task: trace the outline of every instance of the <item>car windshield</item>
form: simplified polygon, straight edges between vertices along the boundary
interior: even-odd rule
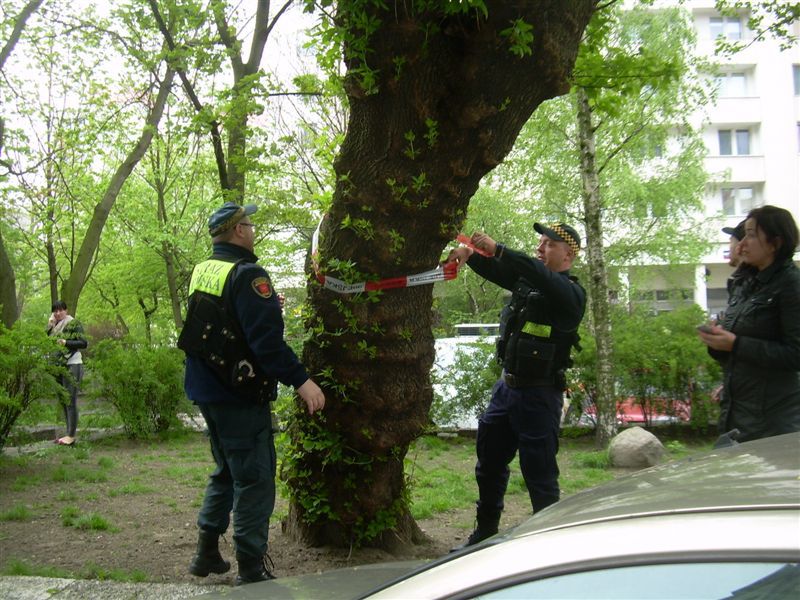
[[[797,598],[800,587],[800,567],[795,563],[767,563],[709,562],[646,565],[586,571],[513,584],[473,597],[485,599],[497,599],[526,598],[616,600],[683,599],[770,599]]]

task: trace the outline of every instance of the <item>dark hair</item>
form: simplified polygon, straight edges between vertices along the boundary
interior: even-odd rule
[[[791,213],[787,209],[769,205],[764,205],[749,212],[746,218],[755,220],[758,229],[763,231],[768,242],[776,246],[775,261],[781,261],[792,258],[798,243],[798,228]]]
[[[67,310],[67,304],[62,300],[58,300],[53,303],[51,308],[51,312],[55,312],[57,310]]]

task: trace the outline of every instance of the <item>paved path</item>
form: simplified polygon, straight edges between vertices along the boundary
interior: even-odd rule
[[[195,597],[202,594],[233,589],[229,586],[213,585],[153,583],[123,583],[111,581],[84,580],[38,577],[12,576],[2,576],[0,580],[0,598],[6,600],[175,600]]]

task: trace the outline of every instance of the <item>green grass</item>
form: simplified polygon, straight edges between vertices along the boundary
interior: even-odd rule
[[[57,496],[57,500],[64,502],[71,502],[77,500],[78,496],[77,493],[72,490],[60,490]]]
[[[51,474],[51,480],[58,482],[78,482],[95,483],[108,481],[109,477],[108,473],[104,471],[81,467],[73,465],[63,465],[55,468]]]
[[[42,481],[42,476],[38,474],[33,475],[23,475],[16,477],[11,487],[11,491],[24,491],[26,488],[38,486]]]
[[[471,507],[477,498],[477,488],[474,477],[475,451],[475,440],[466,438],[440,438],[433,436],[425,436],[416,441],[409,450],[406,462],[406,470],[411,486],[412,515],[417,519],[429,518],[439,513]],[[563,439],[558,457],[561,472],[559,480],[563,497],[613,480],[616,474],[612,471],[607,451],[595,450],[592,438],[584,436]],[[527,494],[526,486],[519,470],[518,457],[510,465],[511,474],[506,495]],[[680,450],[690,454],[695,450],[681,445],[672,447],[674,451]]]
[[[64,526],[84,530],[107,531],[114,532],[119,531],[106,519],[96,513],[81,514],[81,510],[74,506],[66,506],[61,513],[62,523]]]
[[[0,521],[15,521],[22,522],[30,520],[32,516],[30,509],[23,505],[16,505],[0,513]]]
[[[86,564],[78,573],[46,565],[34,565],[18,559],[11,559],[5,563],[0,572],[3,576],[34,576],[51,578],[92,579],[126,582],[144,582],[148,580],[147,575],[139,570],[127,571],[120,569],[109,570],[91,563]]]
[[[0,573],[6,576],[35,576],[51,578],[72,578],[74,574],[66,570],[50,566],[36,566],[17,559],[10,559],[3,567]]]
[[[110,469],[115,466],[115,462],[112,458],[108,457],[102,456],[97,461],[98,466],[104,469]]]
[[[121,495],[150,494],[157,492],[155,488],[144,484],[138,481],[131,481],[120,487],[110,490],[109,491],[109,496],[113,497]]]

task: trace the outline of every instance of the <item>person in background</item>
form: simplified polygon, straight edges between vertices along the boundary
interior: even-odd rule
[[[750,272],[731,288],[728,304],[720,324],[698,330],[699,337],[723,368],[723,396],[720,419],[721,444],[731,439],[742,442],[800,430],[800,272],[792,259],[798,244],[798,229],[790,212],[782,208],[768,205],[751,210],[745,221],[745,235],[737,247]]]
[[[721,231],[729,236],[729,249],[728,264],[736,270],[729,276],[726,282],[726,288],[729,296],[739,288],[746,280],[747,276],[751,274],[751,270],[746,264],[741,261],[741,254],[740,243],[745,234],[745,226],[746,220],[742,220],[736,227],[723,227]],[[723,393],[723,385],[721,384],[711,392],[711,400],[722,407],[727,402],[727,398]],[[721,323],[724,317],[724,311],[717,314],[710,315],[710,322],[715,325]]]
[[[233,512],[233,538],[238,566],[237,585],[275,578],[265,560],[268,542],[269,520],[274,507],[276,458],[271,418],[270,403],[276,399],[278,382],[294,387],[311,415],[324,408],[326,398],[283,338],[284,330],[281,302],[266,271],[258,263],[254,253],[255,225],[249,218],[258,208],[254,205],[241,206],[227,202],[209,217],[208,229],[213,245],[212,257],[194,267],[190,285],[187,316],[177,344],[186,354],[184,389],[189,399],[198,406],[205,419],[216,468],[210,476],[197,522],[199,529],[197,550],[189,566],[189,573],[200,577],[228,572],[230,565],[219,553],[218,540],[228,527]]]
[[[744,237],[745,233],[745,226],[746,220],[742,220],[736,227],[723,227],[722,232],[730,236],[729,239],[729,251],[728,264],[732,267],[736,268],[740,266],[741,258],[741,252],[739,248],[739,244]]]
[[[477,526],[465,543],[453,550],[472,545],[497,533],[510,473],[508,465],[519,450],[519,461],[534,513],[558,501],[560,496],[559,471],[556,459],[564,392],[566,386],[565,371],[571,364],[570,352],[579,340],[577,330],[585,312],[586,292],[569,271],[580,249],[580,238],[575,229],[565,224],[546,226],[536,223],[534,228],[540,235],[536,258],[508,248],[483,233],[472,234],[471,243],[489,256],[482,256],[467,246],[452,250],[446,262],[466,263],[478,274],[501,287],[512,291],[511,300],[501,313],[500,336],[497,346],[498,361],[504,366],[501,379],[495,384],[489,405],[479,421],[476,443],[477,461],[475,471],[479,494],[476,515]]]
[[[51,305],[52,312],[47,325],[47,335],[56,338],[56,343],[65,348],[57,356],[56,360],[57,366],[64,367],[64,372],[59,375],[59,382],[67,392],[67,402],[62,404],[64,410],[66,425],[66,435],[53,441],[60,445],[71,446],[75,445],[78,417],[77,398],[84,371],[81,350],[87,347],[88,343],[84,336],[84,331],[81,323],[68,313],[68,307],[64,301],[58,300]]]

